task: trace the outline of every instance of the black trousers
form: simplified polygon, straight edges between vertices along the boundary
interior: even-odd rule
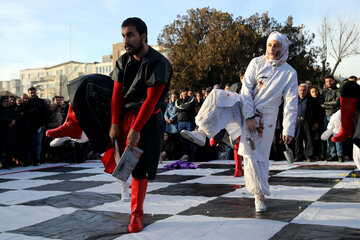
[[[295,155],[299,160],[303,158],[304,153],[306,158],[310,158],[313,154],[313,143],[311,135],[310,127],[308,121],[305,119],[300,119],[298,118],[296,122],[295,135]],[[304,150],[303,144],[305,140],[305,148]]]

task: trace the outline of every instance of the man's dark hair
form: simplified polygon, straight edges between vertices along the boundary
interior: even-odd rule
[[[35,90],[36,92],[36,88],[35,87],[31,87],[27,90],[30,91],[31,91]]]
[[[333,75],[326,75],[324,79],[330,78],[334,80],[335,80]]]
[[[147,33],[147,27],[144,21],[139,18],[135,17],[131,17],[133,18],[127,18],[122,24],[121,28],[127,27],[130,26],[134,26],[139,34],[142,35],[144,33],[148,34]],[[145,41],[147,44],[148,39],[147,38],[147,36]]]
[[[356,82],[357,78],[357,77],[353,75],[349,77],[349,79],[353,79],[353,82],[355,80]]]
[[[2,102],[6,100],[8,101],[8,96],[7,95],[5,96],[0,96],[0,102]]]

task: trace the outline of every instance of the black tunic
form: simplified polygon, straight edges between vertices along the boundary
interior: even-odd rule
[[[167,94],[170,84],[172,69],[168,60],[162,55],[150,47],[148,53],[139,63],[126,54],[122,55],[116,62],[116,66],[110,75],[111,77],[99,74],[93,74],[79,77],[68,84],[68,90],[71,103],[79,124],[88,137],[90,141],[98,152],[104,152],[109,146],[109,132],[111,125],[111,101],[113,89],[113,81],[123,82],[123,110],[121,116],[123,117],[127,112],[132,110],[139,111],[147,96],[147,89],[152,86],[157,82],[165,83],[165,87],[155,108],[155,111],[159,109]],[[146,171],[149,180],[155,179],[157,166],[159,160],[165,122],[161,111],[156,114],[152,114],[150,118],[141,130],[141,136],[139,146],[144,152],[138,164],[133,173],[134,178],[140,172]]]

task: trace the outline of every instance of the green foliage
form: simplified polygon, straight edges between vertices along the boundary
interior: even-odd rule
[[[222,87],[227,83],[239,82],[239,73],[244,72],[251,59],[257,56],[263,55],[265,51],[267,37],[272,31],[277,30],[287,35],[292,44],[290,50],[290,54],[288,62],[298,71],[299,80],[310,80],[315,81],[318,74],[316,62],[318,52],[310,46],[314,38],[314,34],[302,33],[303,28],[293,26],[291,15],[283,26],[273,18],[270,18],[267,13],[260,15],[256,14],[246,19],[238,16],[235,20],[231,14],[208,8],[192,9],[187,11],[187,15],[179,16],[171,25],[166,25],[158,38],[158,44],[170,50],[169,55],[174,71],[172,85],[172,89],[179,89],[182,87],[188,87],[192,89],[197,90],[219,83]]]

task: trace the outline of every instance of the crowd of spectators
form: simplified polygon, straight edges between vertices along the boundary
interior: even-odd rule
[[[46,130],[56,128],[64,122],[67,114],[68,104],[62,96],[54,96],[52,100],[39,98],[34,87],[28,88],[28,94],[22,94],[19,98],[13,95],[0,97],[1,104],[0,109],[0,167],[7,168],[18,166],[39,165],[46,162],[82,162],[88,158],[99,158],[100,154],[91,151],[91,143],[81,144],[69,140],[62,146],[50,147],[50,143],[53,139],[45,136]],[[347,81],[360,81],[357,77],[352,76],[340,83],[335,80],[333,76],[325,76],[323,87],[312,86],[310,81],[302,82],[298,88],[299,93],[298,110],[294,140],[290,146],[294,153],[295,161],[319,161],[323,160],[344,162],[352,159],[352,144],[351,139],[341,142],[335,143],[330,140],[326,141],[321,140],[320,136],[326,129],[331,116],[340,109],[340,89],[342,84]],[[195,91],[184,88],[177,92],[171,91],[163,106],[164,117],[166,123],[162,147],[161,160],[207,161],[213,159],[232,159],[232,149],[219,138],[210,146],[209,139],[204,147],[198,146],[183,138],[180,134],[181,130],[185,129],[190,131],[196,129],[195,118],[202,104],[213,88],[220,88],[219,84],[199,91]],[[270,156],[271,160],[285,160],[283,153],[285,148],[282,142],[282,110],[280,109]],[[241,82],[230,85],[226,83],[224,90],[240,93],[241,87]]]
[[[13,95],[0,97],[1,104],[0,111],[0,166],[4,168],[10,168],[18,166],[27,166],[32,165],[37,166],[43,163],[50,162],[80,162],[85,160],[86,154],[88,154],[86,146],[69,141],[64,143],[64,145],[54,148],[50,147],[50,143],[53,139],[45,136],[46,130],[58,127],[63,123],[66,117],[67,113],[68,104],[62,96],[54,96],[52,100],[38,98],[35,87],[28,88],[28,94],[22,94],[19,98]]]

